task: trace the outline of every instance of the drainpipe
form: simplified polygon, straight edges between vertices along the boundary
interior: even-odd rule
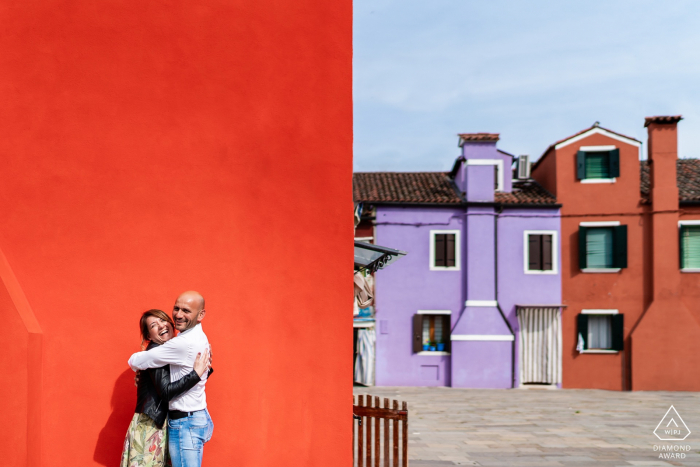
[[[496,305],[499,312],[506,324],[510,332],[513,337],[511,353],[511,369],[512,375],[511,374],[512,388],[515,388],[516,379],[515,378],[515,334],[509,322],[500,306],[500,302],[498,298],[498,219],[503,209],[501,205],[494,211],[494,237],[494,271],[495,291]]]

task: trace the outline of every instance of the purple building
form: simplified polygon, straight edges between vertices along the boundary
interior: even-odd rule
[[[354,197],[365,204],[365,216],[355,236],[407,252],[400,265],[376,272],[375,278],[376,357],[375,382],[382,386],[444,386],[482,388],[508,388],[530,383],[561,385],[561,348],[560,207],[553,196],[529,176],[529,165],[523,157],[514,176],[514,156],[496,148],[498,134],[460,134],[461,155],[450,172],[394,173],[354,173]]]

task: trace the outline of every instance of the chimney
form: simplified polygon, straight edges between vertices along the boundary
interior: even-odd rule
[[[648,161],[650,172],[650,197],[652,208],[652,250],[651,254],[653,263],[653,301],[659,301],[677,295],[680,289],[680,279],[679,270],[678,257],[678,212],[679,200],[677,182],[677,123],[683,118],[680,116],[657,116],[644,118],[648,133]]]

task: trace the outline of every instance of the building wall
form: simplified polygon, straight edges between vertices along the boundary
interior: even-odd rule
[[[412,316],[419,310],[451,310],[452,334],[487,335],[506,335],[511,332],[496,307],[465,307],[465,299],[492,300],[496,298],[495,278],[498,277],[497,298],[512,328],[517,334],[518,326],[515,305],[555,305],[561,303],[560,274],[535,275],[524,273],[524,230],[559,230],[558,208],[504,209],[498,219],[498,268],[496,272],[494,252],[496,236],[493,208],[469,209],[466,217],[468,225],[464,226],[465,210],[461,208],[377,206],[376,243],[405,251],[407,255],[390,267],[376,272],[376,318],[379,323],[376,352],[376,384],[382,386],[436,386],[508,388],[513,386],[513,343],[500,341],[452,341],[452,351],[450,356],[422,355],[412,353]],[[459,271],[429,271],[430,230],[445,230],[458,229],[462,232],[462,263]],[[439,378],[434,378],[436,366]],[[467,290],[473,288],[471,298]],[[474,278],[470,285],[469,276]]]
[[[380,386],[450,386],[450,360],[448,356],[425,355],[412,354],[412,317],[419,310],[451,310],[453,318],[463,309],[464,297],[462,276],[464,268],[463,263],[460,270],[430,271],[429,264],[430,230],[462,229],[463,213],[459,208],[378,206],[376,210],[376,243],[409,253],[387,268],[375,274],[376,299],[375,303],[376,319],[379,323],[376,346],[376,384]],[[387,331],[386,335],[381,332],[382,325]]]
[[[4,96],[0,124],[0,224],[0,248],[8,262],[0,267],[0,313],[6,326],[2,352],[2,385],[10,391],[0,435],[12,448],[3,454],[3,466],[116,466],[136,399],[132,372],[125,362],[139,348],[138,319],[144,310],[155,307],[170,310],[177,293],[196,288],[206,296],[208,313],[202,325],[213,346],[215,372],[207,386],[208,402],[216,430],[204,453],[206,465],[250,465],[350,466],[352,383],[350,317],[352,246],[352,7],[351,2],[289,1],[270,3],[200,1],[195,3],[97,2],[79,0],[69,3],[5,2],[2,19],[0,88]],[[308,228],[302,220],[323,212],[325,222],[315,228],[316,241],[308,241]]]
[[[556,158],[557,199],[562,205],[562,283],[563,303],[567,305],[563,314],[563,388],[590,388],[623,390],[628,373],[625,351],[613,354],[581,354],[576,350],[577,340],[577,316],[584,309],[618,309],[625,317],[625,344],[629,343],[629,332],[644,310],[643,218],[640,202],[640,182],[639,147],[599,134],[593,134],[554,151],[548,158]],[[615,274],[581,272],[579,265],[578,233],[580,222],[619,221],[628,228],[628,267]],[[591,184],[581,183],[576,177],[576,154],[581,146],[594,146],[613,145],[620,149],[620,175],[614,183],[601,183]]]
[[[560,221],[558,208],[533,208],[523,209],[505,208],[498,218],[498,285],[497,298],[500,306],[516,336],[515,381],[516,388],[520,383],[519,373],[520,369],[519,360],[520,351],[518,338],[519,332],[516,305],[557,305],[562,303],[561,286],[561,249],[557,247],[557,274],[525,274],[526,251],[524,240],[524,231],[529,230],[551,230],[556,232],[560,242]],[[562,313],[567,313],[566,308]]]

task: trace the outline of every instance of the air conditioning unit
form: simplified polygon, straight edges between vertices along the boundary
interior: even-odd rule
[[[517,178],[523,180],[530,179],[530,164],[528,155],[519,155],[517,163]]]

